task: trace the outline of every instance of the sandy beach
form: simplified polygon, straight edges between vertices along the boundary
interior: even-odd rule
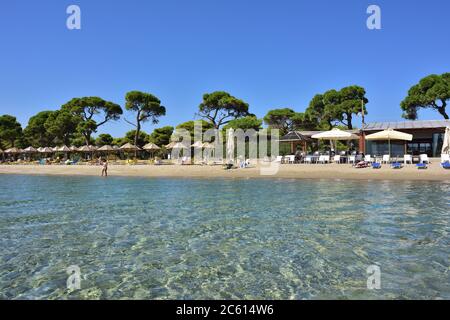
[[[302,164],[281,164],[277,173],[273,175],[261,175],[260,166],[242,169],[224,170],[222,166],[178,165],[109,165],[109,176],[121,176],[183,178],[270,178],[297,179],[340,179],[363,180],[425,180],[450,181],[450,170],[444,170],[436,160],[428,166],[428,170],[419,170],[413,165],[407,165],[399,170],[395,170],[386,165],[377,170],[370,168],[358,169],[346,164],[327,164],[323,165],[317,164],[312,165]],[[77,165],[73,166],[59,165],[0,165],[0,174],[54,175],[86,176],[100,176],[102,167],[94,165]]]

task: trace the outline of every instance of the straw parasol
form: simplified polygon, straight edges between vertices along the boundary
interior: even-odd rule
[[[38,152],[38,150],[31,146],[23,150],[24,153],[34,153]]]
[[[92,151],[89,146],[85,145],[83,146],[79,148],[78,147],[78,151],[83,152],[90,152]]]
[[[175,149],[189,149],[187,148],[189,147],[184,144],[180,142],[177,142],[177,144],[176,142],[172,148]]]
[[[105,145],[96,150],[98,151],[109,152],[113,152],[117,150],[113,148],[113,147],[109,145]]]
[[[207,149],[212,149],[216,148],[213,146],[215,145],[209,142],[205,142],[204,144],[203,142],[202,148]]]
[[[156,150],[160,150],[160,147],[155,144],[151,143],[146,144],[143,148],[145,150],[149,151]]]
[[[22,151],[21,149],[14,147],[12,148],[10,148],[4,151],[4,153],[10,154],[14,154],[21,153]]]
[[[120,147],[121,150],[128,151],[137,151],[142,149],[130,143],[127,143]]]
[[[167,149],[173,149],[173,148],[177,142],[173,141],[174,142],[171,142],[164,147]]]
[[[444,154],[450,154],[450,127],[446,127],[445,133],[444,136],[442,151],[441,153]]]
[[[388,142],[389,156],[391,155],[391,140],[412,141],[413,137],[413,135],[405,133],[391,129],[387,129],[387,130],[382,131],[372,134],[366,136],[365,139],[370,141],[377,140],[387,140]]]
[[[78,150],[79,149],[75,146],[72,146],[69,148],[71,152],[77,152]]]
[[[203,143],[200,141],[199,141],[195,142],[195,143],[191,145],[191,147],[198,148],[203,148]]]
[[[39,151],[41,153],[52,153],[53,151],[53,149],[49,147],[41,147]]]
[[[60,152],[64,152],[66,153],[71,151],[71,149],[65,145],[62,146],[57,148],[57,151]]]

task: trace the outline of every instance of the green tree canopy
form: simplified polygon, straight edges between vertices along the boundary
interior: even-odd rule
[[[145,122],[150,121],[154,124],[158,124],[159,120],[158,118],[166,114],[166,108],[161,105],[161,101],[155,96],[151,94],[138,91],[131,91],[126,94],[126,109],[136,113],[135,123],[131,122],[125,119],[127,122],[136,127],[134,140],[133,143],[138,146],[138,141],[140,137],[141,124]]]
[[[268,125],[270,129],[276,129],[280,130],[280,135],[284,135],[289,132],[293,130],[293,125],[292,118],[296,115],[295,111],[289,108],[282,108],[278,109],[274,109],[269,111],[264,118],[264,122]]]
[[[55,111],[43,111],[38,113],[30,118],[27,126],[24,130],[24,135],[33,147],[49,146],[54,142],[55,136],[49,133],[45,127],[45,124],[50,115]]]
[[[48,115],[47,119],[44,124],[44,127],[50,137],[53,137],[53,140],[48,144],[62,144],[69,145],[71,144],[71,140],[76,132],[80,121],[80,118],[74,115],[66,110],[62,109],[53,112]]]
[[[16,141],[21,139],[23,133],[21,125],[14,116],[8,115],[2,115],[0,118],[0,140],[4,144],[10,147],[15,147]]]
[[[189,131],[191,136],[191,141],[194,142],[194,127],[195,121],[193,120],[182,123],[176,126],[176,129],[183,129]],[[206,131],[213,128],[215,127],[211,123],[204,120],[196,120],[201,124],[202,128],[202,134]]]
[[[159,128],[154,129],[154,130],[149,137],[149,141],[161,147],[166,145],[170,143],[170,141],[174,128],[171,126],[167,126]]]
[[[114,138],[112,142],[111,141],[111,145],[118,146],[120,147],[121,146],[125,144],[126,142],[124,138]]]
[[[403,111],[403,118],[414,120],[418,118],[418,112],[420,108],[436,110],[446,119],[450,119],[446,109],[447,104],[450,99],[450,73],[445,73],[441,75],[430,75],[420,80],[419,83],[411,87],[408,92],[408,96],[401,102],[401,108]]]
[[[139,135],[137,141],[137,143],[135,139],[136,135],[136,130],[131,130],[126,133],[124,138],[123,139],[125,143],[129,143],[134,144],[139,147],[141,147],[145,145],[145,144],[149,142],[149,138],[148,134],[142,131],[139,132]]]
[[[247,116],[245,117],[232,120],[225,126],[224,127],[225,130],[230,128],[237,129],[241,129],[245,131],[250,129],[254,129],[255,131],[259,131],[262,127],[262,123],[263,121],[255,116]]]
[[[343,125],[349,129],[353,129],[353,116],[360,113],[363,109],[365,114],[367,114],[367,110],[365,106],[369,101],[365,96],[366,93],[364,88],[357,86],[347,86],[338,91],[333,89],[321,94],[316,95],[311,101],[306,111],[306,114],[310,120],[314,120],[318,122],[320,126],[330,129],[334,126],[339,125]]]
[[[78,132],[82,134],[85,138],[85,143],[89,145],[92,133],[97,131],[98,127],[112,120],[118,120],[123,112],[122,108],[119,105],[109,101],[106,101],[99,97],[85,97],[81,98],[74,98],[60,108],[64,111],[69,111],[71,114],[80,118],[77,128]],[[99,118],[98,122],[95,118]]]
[[[243,101],[237,98],[232,96],[228,93],[223,91],[217,91],[212,93],[207,93],[203,95],[203,100],[199,107],[198,115],[212,123],[215,129],[219,129],[223,125],[234,119],[250,115],[249,111],[249,105]]]
[[[101,147],[102,146],[107,145],[111,145],[113,142],[114,138],[109,134],[101,134],[96,138],[95,143],[96,145]]]

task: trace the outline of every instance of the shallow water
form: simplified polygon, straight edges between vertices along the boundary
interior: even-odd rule
[[[361,299],[423,299],[450,298],[450,270],[449,266],[450,236],[450,182],[428,182],[283,180],[215,180],[76,177],[4,176],[0,177],[0,299],[7,299],[98,299],[134,298],[139,299]],[[72,264],[81,268],[81,289],[73,291],[66,289],[67,269]],[[381,290],[367,290],[367,267],[375,264],[381,267]]]

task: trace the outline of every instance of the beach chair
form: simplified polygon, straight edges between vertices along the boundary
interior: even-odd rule
[[[427,169],[428,167],[429,166],[425,163],[420,163],[416,164],[416,167],[419,169]]]
[[[391,168],[394,169],[401,169],[403,167],[401,163],[399,162],[395,162],[391,164]]]
[[[282,163],[283,157],[284,156],[277,156],[275,160],[275,162]]]
[[[304,160],[304,163],[306,164],[310,163],[308,164],[312,164],[312,157],[311,155],[307,155]]]
[[[330,156],[328,155],[323,155],[319,156],[318,164],[319,163],[323,163],[321,164],[329,163],[330,161]]]
[[[287,163],[293,164],[295,161],[295,155],[287,155],[286,158]]]
[[[419,157],[420,161],[418,162],[423,163],[428,163],[429,165],[429,162],[430,164],[429,159],[427,154],[421,154]]]
[[[349,163],[351,164],[355,164],[356,162],[356,155],[350,155],[349,158]]]
[[[375,169],[381,169],[382,166],[381,163],[378,163],[376,162],[372,164],[372,168]]]
[[[335,155],[333,159],[334,163],[340,164],[341,162],[341,156],[339,155]]]
[[[408,163],[412,164],[412,155],[406,154],[404,156],[404,164],[408,164]]]
[[[382,163],[383,163],[387,164],[390,163],[390,155],[383,155],[382,160],[381,164]]]
[[[450,162],[450,154],[441,154],[441,163]]]
[[[365,155],[364,160],[364,161],[368,163],[372,163],[373,162],[373,158],[372,160],[371,155]]]

